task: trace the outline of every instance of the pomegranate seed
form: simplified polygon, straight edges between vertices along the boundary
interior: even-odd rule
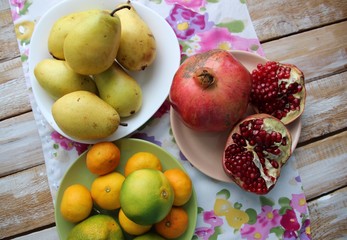
[[[282,156],[282,151],[278,145],[287,145],[287,138],[282,136],[281,132],[273,131],[267,131],[268,127],[264,126],[265,122],[263,119],[253,119],[240,123],[238,128],[239,132],[233,133],[231,137],[234,143],[230,144],[226,149],[224,155],[225,167],[232,175],[232,179],[245,189],[248,191],[254,192],[260,194],[265,194],[272,188],[268,189],[264,179],[262,178],[263,174],[270,178],[271,182],[276,182],[277,178],[270,175],[274,172],[268,168],[280,168],[282,163],[282,162],[276,158]],[[257,166],[254,161],[259,161],[262,167]],[[268,161],[272,165],[267,164]]]
[[[273,167],[277,169],[279,168],[279,165],[277,161],[275,160],[271,160],[270,162]]]
[[[253,78],[251,95],[250,98],[251,103],[257,107],[260,112],[267,113],[281,120],[287,116],[286,112],[297,111],[300,115],[300,107],[301,98],[296,98],[295,102],[292,100],[295,94],[302,91],[304,88],[303,82],[299,82],[301,77],[294,78],[296,82],[288,83],[291,76],[292,67],[273,61],[267,61],[264,65],[258,64],[256,69],[252,71]],[[285,107],[288,111],[285,112]]]

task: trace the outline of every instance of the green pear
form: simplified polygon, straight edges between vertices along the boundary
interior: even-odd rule
[[[55,100],[59,98],[68,93],[79,90],[85,90],[97,94],[97,88],[93,80],[90,76],[86,75],[82,75],[77,73],[72,70],[64,60],[50,59],[44,59],[37,64],[34,69],[34,74],[38,82],[45,91]]]
[[[53,25],[50,31],[48,39],[48,49],[50,53],[54,58],[59,59],[65,59],[63,49],[64,41],[66,37],[70,30],[74,28],[77,24],[87,16],[90,15],[95,14],[101,10],[86,10],[88,11],[77,12],[66,15],[58,19]]]
[[[113,63],[117,54],[120,42],[121,26],[119,18],[116,14],[105,11],[101,11],[96,14],[89,15],[79,22],[74,28],[70,30],[65,39],[63,49],[64,47],[64,53],[65,59],[69,65],[75,72],[86,75],[91,75],[101,73],[110,67]]]
[[[156,41],[154,35],[149,27],[138,14],[134,8],[128,0],[128,3],[119,5],[118,7],[127,6],[129,7],[129,9],[125,8],[116,12],[119,17],[122,25],[120,45],[116,59],[125,69],[132,71],[138,71],[143,70],[154,62],[156,55]]]
[[[141,107],[142,103],[142,91],[140,86],[135,79],[130,76],[124,69],[115,62],[109,69],[97,75],[93,75],[95,83],[98,89],[100,98],[109,104],[119,113],[120,117],[127,117],[132,115],[139,111]]]
[[[97,214],[99,215],[94,215],[84,220],[73,227],[68,236],[67,240],[97,240],[95,239],[102,240],[125,240],[122,230],[119,225],[115,220],[115,219],[110,216],[102,214]]]
[[[120,123],[120,117],[116,110],[96,95],[90,92],[81,90],[66,94],[54,102],[52,108],[52,115],[56,123],[60,128],[64,132],[71,137],[82,140],[89,140],[108,137],[116,131]]]

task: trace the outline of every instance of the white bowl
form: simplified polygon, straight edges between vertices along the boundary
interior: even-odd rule
[[[30,45],[29,68],[30,78],[34,96],[38,106],[43,115],[50,125],[58,132],[64,136],[76,141],[86,143],[95,143],[101,141],[112,141],[117,140],[130,134],[136,130],[148,120],[159,108],[168,96],[173,77],[180,64],[180,50],[178,41],[174,32],[170,25],[159,14],[147,7],[137,2],[132,2],[133,6],[152,31],[155,37],[157,45],[157,55],[153,64],[142,72],[130,72],[133,78],[137,80],[142,89],[143,95],[143,104],[139,112],[132,116],[121,120],[127,123],[127,127],[120,126],[114,134],[104,139],[87,140],[74,139],[63,132],[57,125],[52,115],[51,110],[54,101],[39,84],[36,79],[33,71],[37,63],[46,58],[52,58],[48,50],[48,39],[51,27],[61,17],[71,13],[92,9],[98,9],[113,10],[119,3],[123,3],[126,1],[114,0],[65,0],[54,6],[45,13],[37,24],[33,33]]]

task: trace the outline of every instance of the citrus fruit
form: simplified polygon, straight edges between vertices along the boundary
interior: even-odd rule
[[[121,173],[117,172],[113,172],[105,175],[99,176],[92,182],[91,189],[91,195],[96,204],[103,209],[108,210],[114,210],[120,208],[120,191],[125,178]]]
[[[155,155],[149,152],[138,152],[134,154],[128,159],[124,168],[124,175],[127,176],[133,171],[145,168],[156,169],[162,171],[162,166],[159,158]]]
[[[165,171],[164,170],[164,174],[168,179],[174,191],[174,201],[173,205],[176,206],[181,206],[188,202],[191,197],[193,189],[192,182],[188,174],[183,171],[183,170],[176,168],[172,169],[169,169]]]
[[[94,144],[88,151],[86,157],[86,165],[89,170],[90,171],[95,174],[99,175],[103,175],[111,172],[114,171],[119,164],[120,160],[120,151],[119,149],[114,143],[110,142],[101,142]]]
[[[187,212],[181,207],[172,207],[172,208],[166,217],[162,220],[154,225],[155,230],[162,236],[167,239],[171,239],[179,237],[185,233],[188,227],[189,219]]]
[[[165,239],[156,233],[152,232],[147,232],[149,233],[146,233],[140,236],[138,236],[132,239],[135,240],[165,240]]]
[[[76,223],[88,217],[91,212],[93,205],[92,197],[89,190],[84,186],[80,184],[74,184],[65,189],[63,194],[60,207],[60,211],[64,219],[70,222]]]
[[[123,230],[129,234],[134,235],[139,235],[143,234],[147,232],[151,229],[152,225],[141,225],[134,222],[127,217],[122,210],[121,208],[118,215],[118,219],[121,226]]]
[[[98,215],[94,215],[75,225],[69,234],[67,240],[96,240],[94,239],[103,240],[124,240],[123,232],[118,224],[112,217],[107,215],[100,214]]]
[[[126,178],[121,189],[120,201],[122,210],[127,217],[137,224],[146,225],[150,225],[160,221],[168,214],[172,206],[174,198],[174,192],[168,180],[161,171],[153,169],[141,169],[133,172],[129,175]]]

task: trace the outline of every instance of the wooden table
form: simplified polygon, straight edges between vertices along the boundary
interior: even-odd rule
[[[309,207],[311,220],[311,231],[313,239],[347,239],[347,87],[347,1],[323,0],[294,0],[290,1],[270,0],[265,1],[249,0],[247,4],[257,34],[262,43],[267,58],[295,64],[302,69],[306,76],[307,96],[307,104],[302,119],[302,130],[298,147],[294,153]],[[9,6],[8,0],[0,0],[0,173],[0,238],[39,239],[56,239],[53,204],[47,178],[41,144],[28,96]]]

